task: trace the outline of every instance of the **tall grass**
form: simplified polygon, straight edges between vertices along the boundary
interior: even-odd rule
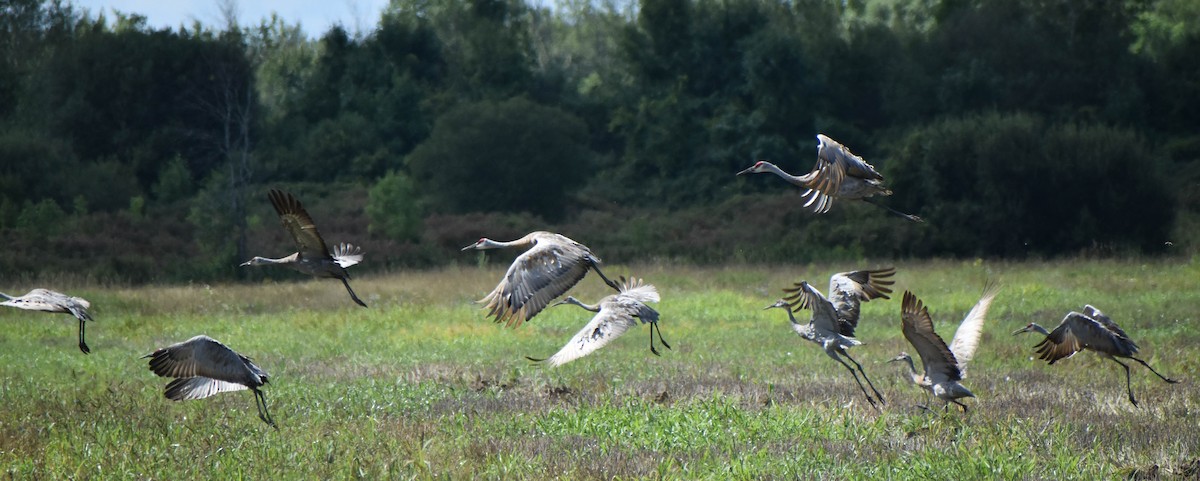
[[[916,408],[930,400],[904,377],[901,366],[884,362],[908,347],[900,332],[898,299],[865,303],[854,354],[889,403],[880,412],[869,407],[846,371],[792,332],[782,311],[762,309],[800,278],[823,287],[831,273],[883,264],[700,268],[661,265],[609,266],[606,273],[643,276],[660,289],[663,334],[674,348],[655,358],[643,327],[587,358],[550,370],[523,359],[551,354],[588,320],[588,312],[553,307],[518,329],[507,330],[486,320],[476,303],[502,275],[501,269],[465,267],[356,279],[353,286],[371,308],[356,307],[336,280],[130,288],[78,285],[70,292],[92,300],[95,318],[88,331],[93,354],[85,356],[75,348],[72,318],[5,309],[0,312],[0,474],[15,479],[213,479],[652,478],[707,479],[812,478],[839,479],[1099,479],[1151,472],[1184,475],[1200,456],[1196,419],[1200,354],[1197,344],[1200,262],[1188,261],[1068,261],[1043,263],[925,262],[897,264],[896,295],[909,288],[929,305],[938,332],[947,339],[990,279],[1003,284],[964,384],[977,394],[968,413]],[[201,401],[171,402],[161,396],[167,380],[153,376],[139,355],[203,332],[254,358],[271,376],[266,396],[280,431],[258,421],[250,393],[228,393]],[[1088,352],[1049,366],[1032,358],[1036,336],[1014,337],[1008,333],[1034,320],[1048,327],[1087,302],[1107,311],[1142,346],[1144,358],[1165,374],[1185,381],[1169,386],[1134,364],[1133,389],[1143,407],[1128,404],[1121,367]],[[607,294],[602,283],[589,277],[572,293],[588,302]],[[2,286],[9,292],[34,286]]]

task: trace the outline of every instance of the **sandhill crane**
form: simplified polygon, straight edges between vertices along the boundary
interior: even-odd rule
[[[811,172],[801,176],[797,176],[787,173],[771,162],[761,160],[736,175],[772,172],[792,184],[807,189],[802,196],[807,199],[804,207],[811,207],[814,212],[819,214],[828,212],[835,198],[856,199],[884,208],[890,212],[915,222],[924,222],[920,217],[900,212],[892,208],[874,201],[871,197],[877,195],[888,196],[893,193],[883,185],[883,176],[871,165],[842,145],[823,134],[818,134],[818,159]]]
[[[331,254],[313,221],[302,205],[292,194],[273,189],[267,195],[277,213],[284,228],[291,234],[298,248],[297,252],[285,257],[276,259],[256,256],[240,266],[282,265],[319,278],[333,278],[340,279],[354,302],[363,307],[368,307],[353,291],[348,281],[350,276],[345,269],[362,261],[363,255],[361,248],[345,243],[337,245]]]
[[[858,362],[849,355],[846,349],[863,343],[852,337],[860,316],[860,303],[879,298],[887,299],[895,268],[887,268],[876,270],[863,270],[834,274],[830,280],[830,299],[825,298],[819,291],[805,281],[795,284],[793,288],[783,290],[792,294],[765,308],[785,308],[793,328],[802,338],[820,345],[826,354],[849,370],[870,404],[877,408],[876,400],[882,404],[886,403]],[[793,314],[793,310],[808,309],[812,312],[810,322],[806,324],[800,323]],[[876,397],[869,395],[859,378],[860,373]],[[854,363],[855,369],[843,361],[842,356]]]
[[[198,335],[188,340],[159,349],[141,358],[150,358],[149,367],[158,376],[175,378],[166,387],[164,393],[166,398],[177,401],[205,398],[219,393],[251,389],[254,393],[260,419],[278,429],[267,409],[264,393],[258,388],[268,383],[268,374],[252,362],[249,358],[238,353],[216,340],[204,335]]]
[[[70,296],[51,290],[39,288],[32,290],[20,297],[15,297],[0,293],[7,301],[0,302],[0,306],[6,306],[29,310],[57,313],[69,313],[79,320],[78,339],[78,346],[85,355],[91,352],[85,341],[85,322],[93,320],[87,310],[91,304],[85,299]]]
[[[1013,335],[1035,331],[1047,336],[1035,346],[1041,359],[1053,364],[1060,359],[1067,358],[1083,350],[1091,350],[1119,364],[1125,369],[1128,398],[1133,405],[1138,406],[1130,385],[1130,370],[1128,365],[1118,360],[1118,357],[1131,359],[1140,363],[1166,382],[1173,384],[1180,381],[1167,378],[1155,370],[1146,361],[1134,356],[1140,349],[1116,323],[1099,310],[1090,305],[1085,305],[1083,314],[1071,310],[1052,332],[1035,323],[1030,323],[1026,326],[1013,332]]]
[[[653,354],[660,355],[654,344],[654,334],[658,327],[659,313],[646,304],[660,301],[660,296],[653,285],[645,284],[640,279],[632,278],[627,280],[622,279],[619,285],[619,293],[604,297],[595,305],[588,305],[571,296],[555,304],[572,304],[597,313],[582,329],[555,354],[545,359],[527,358],[539,362],[544,361],[553,367],[558,366],[587,355],[599,349],[631,328],[636,326],[638,322],[651,324],[650,349]],[[659,339],[665,348],[670,348],[658,330]]]
[[[515,327],[532,318],[545,308],[552,300],[563,294],[581,280],[589,269],[593,270],[611,287],[619,292],[620,286],[605,276],[599,268],[600,259],[593,254],[589,248],[562,235],[543,231],[534,231],[517,240],[500,242],[483,237],[473,244],[465,247],[461,250],[481,250],[514,247],[529,247],[524,253],[516,257],[499,283],[490,293],[478,302],[486,303],[485,307],[497,323],[504,322],[510,327]]]
[[[959,326],[949,347],[935,331],[928,310],[918,298],[910,292],[905,292],[902,301],[901,313],[903,334],[920,356],[923,364],[924,374],[919,374],[910,355],[905,352],[888,362],[906,361],[909,367],[912,382],[948,403],[958,404],[966,413],[968,407],[957,400],[966,397],[975,397],[973,393],[960,383],[966,371],[967,364],[973,357],[977,349],[988,310],[999,291],[999,284],[991,284],[985,288],[980,299],[967,314]]]

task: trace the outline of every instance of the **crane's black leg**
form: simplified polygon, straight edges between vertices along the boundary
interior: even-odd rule
[[[87,345],[85,341],[85,320],[81,318],[79,320],[79,347],[84,354],[90,353],[90,349]]]
[[[255,395],[256,405],[259,409],[259,416],[264,422],[278,430],[277,426],[270,415],[266,405],[265,394],[255,387],[253,391]]]
[[[964,404],[956,400],[952,400],[948,401],[951,402],[961,407],[964,413],[968,412],[968,407]],[[949,405],[948,403],[947,406]]]
[[[656,321],[652,323],[652,328],[658,332],[658,337],[661,344],[668,349],[671,349],[671,346],[662,338],[661,331]]]
[[[649,330],[650,332],[650,349],[653,354],[657,356],[661,355],[656,348],[654,344],[654,331],[653,327]]]
[[[1123,367],[1125,371],[1127,384],[1127,391],[1130,402],[1135,406],[1138,406],[1137,402],[1133,394],[1131,389],[1130,376],[1130,369],[1128,365],[1119,361],[1115,357],[1110,357],[1113,361],[1117,363]]]
[[[850,371],[860,389],[872,407],[876,408],[877,410],[881,410],[880,409],[873,398],[867,392],[854,369],[852,368],[838,357],[834,357],[834,359],[845,367],[849,371]]]
[[[1146,367],[1150,370],[1156,375],[1165,381],[1165,382],[1174,384],[1181,381],[1168,378],[1159,373],[1155,370],[1145,361],[1139,358],[1133,357],[1129,357],[1132,359],[1140,363]]]
[[[885,209],[892,213],[914,222],[922,223],[925,221],[918,216],[901,212],[883,204],[879,203],[872,198],[868,197],[860,199],[866,202]]]
[[[367,307],[367,305],[355,294],[350,285],[345,277],[341,277],[341,279],[354,302],[363,307]]]
[[[591,262],[591,267],[603,280],[606,284],[619,292],[621,291],[619,284],[613,281],[606,276],[604,274],[597,263]]]
[[[861,364],[856,361],[843,350],[840,354],[844,356],[852,362],[856,366],[858,370],[862,375],[863,379],[865,379],[878,400],[882,404],[886,404],[880,393],[877,391],[873,384],[862,369]]]

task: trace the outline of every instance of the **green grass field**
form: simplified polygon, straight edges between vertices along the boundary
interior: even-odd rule
[[[1200,341],[1200,260],[1167,259],[1147,261],[1082,261],[1035,263],[945,262],[898,263],[894,299],[865,303],[854,354],[888,401],[880,413],[867,404],[847,371],[791,331],[783,310],[763,310],[791,283],[805,278],[824,290],[833,272],[885,266],[877,263],[779,267],[678,268],[660,265],[608,266],[605,273],[641,276],[659,287],[662,332],[674,349],[653,357],[645,325],[588,357],[552,370],[523,359],[553,354],[592,314],[570,306],[551,308],[517,330],[494,325],[473,302],[491,290],[503,270],[462,267],[355,279],[354,287],[371,308],[354,306],[337,280],[262,284],[128,288],[38,283],[91,300],[96,321],[87,326],[92,355],[79,353],[72,317],[0,309],[0,474],[10,479],[343,479],[583,478],[753,479],[768,478],[881,479],[1101,479],[1131,476],[1200,476]],[[969,412],[918,409],[927,399],[889,359],[908,347],[900,332],[899,295],[909,288],[929,305],[939,333],[947,340],[990,278],[1003,284],[964,384],[977,393]],[[154,376],[140,355],[203,332],[252,357],[272,376],[264,390],[279,431],[259,421],[250,392],[229,393],[198,401],[171,402],[161,395],[168,380]],[[1121,367],[1090,352],[1049,366],[1031,357],[1039,335],[1009,335],[1032,320],[1051,328],[1070,310],[1078,310],[1093,303],[1123,325],[1156,370],[1184,382],[1170,386],[1132,362],[1137,408],[1127,402]],[[588,277],[572,293],[589,303],[608,293],[598,278]],[[35,285],[5,285],[4,292],[21,293]]]

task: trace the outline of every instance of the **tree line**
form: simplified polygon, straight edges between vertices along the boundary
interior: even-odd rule
[[[251,275],[235,267],[254,250],[290,250],[264,196],[270,186],[292,190],[310,209],[327,238],[364,245],[368,268],[384,269],[468,262],[457,249],[482,235],[500,238],[546,228],[586,241],[607,261],[800,262],[829,259],[983,256],[1009,258],[1190,252],[1200,209],[1200,62],[1200,9],[1198,0],[860,0],[856,1],[680,0],[559,0],[551,6],[517,0],[394,0],[367,33],[334,26],[315,40],[276,16],[246,25],[225,2],[225,24],[153,29],[136,12],[90,13],[61,0],[0,0],[0,237],[11,247],[0,261],[0,276],[12,278],[58,272],[133,282],[230,278]],[[882,170],[895,194],[882,201],[928,221],[914,226],[871,206],[843,201],[822,217],[805,212],[798,190],[774,178],[733,174],[764,158],[798,174],[815,162],[816,132],[832,136]]]

